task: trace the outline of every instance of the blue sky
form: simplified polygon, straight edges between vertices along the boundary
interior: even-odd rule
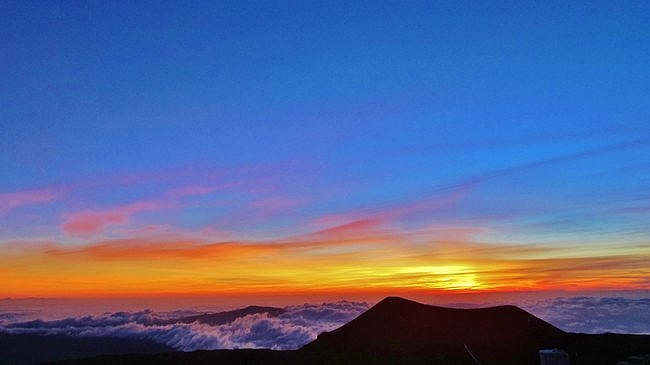
[[[45,240],[63,244],[92,244],[106,239],[140,237],[147,228],[180,233],[227,232],[229,237],[261,240],[296,235],[381,215],[391,230],[412,231],[433,226],[480,226],[477,241],[513,242],[520,245],[576,243],[585,247],[603,243],[613,245],[605,256],[632,244],[647,248],[650,206],[650,66],[650,6],[644,2],[489,2],[224,2],[99,3],[50,1],[0,4],[0,25],[0,199],[0,242]]]

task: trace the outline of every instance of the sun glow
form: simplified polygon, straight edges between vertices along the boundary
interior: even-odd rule
[[[471,267],[458,265],[443,265],[439,266],[412,266],[399,268],[395,274],[417,275],[419,279],[415,281],[419,286],[434,289],[451,289],[458,290],[481,289],[481,283],[476,280],[476,275]]]
[[[633,287],[647,274],[647,249],[637,251],[646,255],[624,255],[605,257],[557,257],[563,247],[538,247],[534,250],[524,247],[483,243],[479,250],[474,242],[432,242],[416,245],[394,244],[408,242],[409,235],[378,235],[372,232],[343,240],[339,237],[318,236],[319,240],[308,237],[279,241],[198,243],[185,240],[114,240],[73,247],[59,244],[5,245],[0,252],[0,279],[3,283],[3,295],[20,297],[37,295],[59,297],[171,294],[197,294],[297,293],[381,291],[389,294],[401,290],[459,292],[571,289],[621,289]]]

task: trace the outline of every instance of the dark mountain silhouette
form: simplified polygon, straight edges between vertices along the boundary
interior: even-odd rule
[[[431,306],[396,297],[388,297],[349,323],[330,333],[321,334],[318,339],[303,347],[302,351],[324,354],[334,357],[343,349],[352,349],[359,353],[376,355],[385,358],[425,358],[446,363],[450,361],[473,364],[470,352],[481,362],[506,364],[515,363],[532,363],[537,357],[537,349],[561,346],[567,334],[561,330],[515,306],[504,306],[475,309],[460,309]]]
[[[161,321],[157,324],[191,323],[198,322],[210,325],[219,325],[229,323],[237,319],[251,314],[268,313],[269,316],[276,317],[286,312],[285,309],[273,307],[253,306],[249,306],[244,308],[235,310],[215,313],[190,316]]]
[[[570,354],[572,364],[613,364],[631,354],[650,353],[650,336],[613,334],[585,334],[567,333],[515,306],[503,306],[473,309],[460,309],[431,306],[396,297],[388,297],[349,323],[329,333],[323,333],[314,341],[301,348],[300,352],[314,363],[363,363],[462,364],[522,364],[539,364],[538,350],[545,348],[562,348]]]
[[[27,365],[51,361],[82,358],[101,355],[112,354],[149,353],[157,353],[174,350],[169,346],[148,340],[98,337],[86,337],[82,338],[57,335],[13,334],[0,333],[0,365]]]
[[[431,306],[396,297],[390,297],[383,300],[349,323],[331,332],[322,334],[314,341],[295,351],[247,350],[228,350],[110,356],[103,356],[90,359],[64,362],[68,364],[90,365],[107,364],[265,364],[447,364],[520,365],[539,364],[538,350],[544,348],[562,348],[570,354],[572,364],[587,364],[598,365],[613,364],[629,355],[644,353],[650,353],[650,336],[608,334],[594,335],[567,333],[536,317],[514,306],[504,306],[474,309],[460,309]]]

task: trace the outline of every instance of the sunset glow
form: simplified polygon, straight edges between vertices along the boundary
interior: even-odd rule
[[[0,26],[10,44],[3,46],[0,125],[0,297],[86,298],[293,295],[299,300],[319,295],[339,300],[358,295],[482,293],[650,290],[650,31],[647,4],[627,4],[614,11],[606,6],[523,4],[508,9],[498,6],[427,2],[350,4],[210,2],[185,6],[163,1],[154,3],[0,4]]]
[[[650,248],[622,249],[610,247],[588,252],[577,247],[530,246],[472,241],[468,236],[462,241],[440,241],[436,231],[411,233],[384,231],[375,226],[340,234],[321,234],[268,241],[227,241],[215,243],[199,242],[190,238],[173,240],[145,238],[110,240],[80,245],[65,245],[53,243],[6,244],[2,253],[4,292],[11,296],[32,296],[36,293],[49,296],[76,296],[217,293],[323,292],[381,290],[387,293],[402,289],[443,291],[448,290],[474,291],[568,289],[627,289],[644,288],[648,268],[647,264]],[[579,256],[571,257],[572,250],[580,252]]]

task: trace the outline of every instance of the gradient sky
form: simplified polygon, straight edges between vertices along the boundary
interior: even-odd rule
[[[642,1],[572,3],[568,2],[314,2],[95,2],[0,2],[0,296],[46,296],[59,297],[181,294],[236,294],[320,293],[559,290],[650,290],[650,4]]]

